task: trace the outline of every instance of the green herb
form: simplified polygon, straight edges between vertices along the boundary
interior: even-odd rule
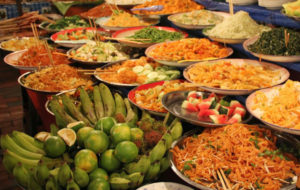
[[[254,52],[257,53],[265,54],[270,55],[280,55],[285,56],[300,55],[300,33],[294,30],[286,29],[282,27],[280,28],[275,28],[270,31],[266,32],[263,32],[260,38],[254,43],[249,46],[249,49]],[[285,29],[289,35],[289,41],[287,46],[286,48],[285,39]]]
[[[50,29],[56,30],[67,29],[81,27],[87,27],[89,26],[87,22],[79,17],[78,15],[75,16],[65,17],[59,20],[57,20],[55,24],[51,24],[47,27]]]
[[[272,156],[272,158],[273,160],[276,156],[283,160],[283,159],[287,159],[282,153],[280,149],[278,149],[274,151],[269,150],[265,150],[264,152],[258,154],[258,156],[262,157],[265,156]]]
[[[175,41],[173,40],[178,40],[183,38],[183,34],[179,32],[171,32],[163,30],[160,30],[154,27],[146,27],[142,29],[134,33],[136,34],[133,35],[128,37],[128,38],[133,39],[151,39],[149,40],[135,40],[139,42],[150,43],[154,43],[165,42],[166,40]]]
[[[255,184],[256,188],[259,189],[263,189],[263,186],[260,185],[258,181],[256,181]]]
[[[228,169],[224,171],[224,173],[225,175],[229,175],[230,174],[232,170],[230,169]]]
[[[256,167],[256,165],[254,163],[250,163],[252,167]]]
[[[198,138],[198,135],[197,134],[193,134],[192,138],[193,137],[194,138]]]
[[[254,139],[252,137],[248,140],[254,142],[254,146],[258,149],[260,149],[260,147],[258,145],[259,142],[256,136]]]

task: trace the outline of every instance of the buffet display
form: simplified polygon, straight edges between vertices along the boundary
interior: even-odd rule
[[[1,49],[10,53],[3,58],[6,64],[20,70],[19,84],[30,94],[48,99],[41,105],[55,120],[55,124],[51,124],[49,129],[40,131],[33,137],[17,130],[1,136],[0,143],[3,154],[2,162],[6,170],[13,175],[18,185],[25,189],[99,189],[104,190],[153,189],[221,189],[227,190],[248,189],[284,190],[300,187],[300,141],[292,135],[300,135],[300,82],[289,80],[290,72],[276,63],[300,62],[300,31],[285,28],[271,27],[256,23],[247,12],[238,11],[234,14],[204,10],[203,6],[191,0],[147,0],[143,1],[129,0],[107,0],[107,1],[81,14],[52,21],[43,18],[39,28],[51,33],[52,46],[41,38],[35,24],[31,25],[34,37],[14,38],[1,42]],[[155,183],[169,167],[186,185],[165,182]],[[187,33],[175,28],[163,26],[151,26],[159,23],[163,24],[167,21],[183,29],[202,30],[204,37],[189,37]],[[260,60],[229,58],[239,56],[229,44],[238,44]],[[290,16],[297,16],[296,2],[284,5],[284,13]],[[35,14],[27,14],[22,18],[37,20]],[[274,63],[263,62],[263,59]]]

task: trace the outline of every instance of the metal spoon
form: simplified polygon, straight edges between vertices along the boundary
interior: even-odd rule
[[[135,8],[130,10],[133,11],[140,11],[138,10],[147,11],[159,11],[163,9],[165,7],[162,5],[155,5],[153,6],[141,8]]]

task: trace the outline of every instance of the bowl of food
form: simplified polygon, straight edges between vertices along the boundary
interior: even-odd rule
[[[41,43],[41,41],[37,41],[36,38],[32,37],[23,37],[21,38],[13,38],[9,40],[4,41],[0,43],[0,49],[1,49],[7,52],[11,52],[24,50]]]
[[[234,124],[217,128],[195,129],[186,133],[182,137],[172,144],[170,159],[172,170],[183,180],[196,188],[206,190],[230,188],[234,189],[234,187],[249,189],[267,188],[274,189],[294,189],[297,178],[296,170],[298,166],[297,161],[299,157],[298,149],[300,148],[300,142],[295,138],[290,136],[275,132],[257,125]],[[290,149],[285,148],[290,146]]]
[[[63,52],[65,51],[58,49],[56,49],[49,47],[50,51],[50,55],[49,56],[48,48],[45,47],[45,45],[40,45],[38,46],[33,46],[25,50],[17,51],[9,54],[4,57],[4,62],[9,65],[15,68],[22,70],[35,70],[55,65],[66,64],[70,64],[70,62],[65,54]]]
[[[148,58],[144,57],[140,57],[139,59],[132,59],[116,63],[108,64],[100,68],[95,70],[95,78],[103,82],[116,86],[130,87],[134,87],[143,84],[150,83],[158,81],[167,80],[171,80],[176,79],[180,77],[180,71],[174,68],[162,65]]]
[[[93,83],[90,77],[82,74],[78,72],[78,70],[68,65],[59,65],[42,69],[38,71],[32,72],[27,72],[21,75],[18,79],[18,83],[25,88],[36,92],[47,93],[55,94],[66,90],[74,89],[80,86],[89,86],[93,84]]]
[[[224,17],[228,17],[229,15],[228,13],[205,10],[196,10],[191,12],[183,13],[179,13],[168,16],[168,20],[170,21],[177,26],[181,28],[193,30],[203,29],[204,28],[211,27],[223,21]]]
[[[298,115],[299,111],[299,94],[300,84],[298,81],[294,81],[288,80],[285,84],[266,89],[259,90],[253,93],[247,98],[246,103],[247,108],[252,115],[267,125],[276,130],[291,134],[300,135],[300,123]]]
[[[93,65],[111,63],[123,61],[129,59],[128,55],[122,51],[122,47],[120,44],[108,42],[90,41],[89,42],[82,46],[78,48],[74,48],[70,49],[67,53],[68,57],[72,59],[74,61],[82,63],[88,65]]]
[[[52,41],[64,47],[68,47],[72,48],[75,47],[79,47],[85,44],[89,41],[91,40],[95,40],[95,35],[110,37],[110,33],[105,31],[104,29],[97,28],[97,30],[94,30],[96,29],[89,27],[91,28],[78,28],[65,30],[58,32],[54,34],[50,37]]]
[[[236,100],[241,97],[218,95],[217,94],[199,91],[176,91],[174,92],[170,92],[163,96],[162,101],[164,108],[174,115],[184,120],[189,123],[200,126],[205,127],[218,127],[230,124],[237,123],[245,123],[249,122],[252,118],[251,114],[247,112],[245,107],[240,101]]]
[[[105,17],[99,18],[96,20],[96,24],[100,25],[103,28],[107,30],[114,31],[116,31],[128,28],[143,26],[149,26],[158,24],[160,20],[160,18],[148,18],[136,16],[127,12],[120,10],[120,11],[114,14],[109,17]]]
[[[142,26],[142,27],[129,28],[117,31],[113,33],[112,37],[118,39],[119,42],[125,45],[132,46],[130,47],[146,48],[157,43],[161,43],[161,42],[178,40],[184,38],[185,38],[189,35],[187,33],[180,31],[174,28],[168,27],[156,26],[146,27]]]
[[[293,30],[282,28],[275,28],[270,31],[265,32],[260,36],[256,36],[247,40],[243,44],[243,48],[250,53],[256,57],[266,60],[270,61],[286,63],[295,62],[300,62],[300,32]]]
[[[186,90],[196,90],[200,88],[194,87],[190,87],[186,81],[182,80],[172,80],[170,81],[161,81],[148,84],[144,84],[137,87],[128,92],[128,98],[131,102],[132,103],[141,109],[144,110],[148,111],[153,114],[160,116],[164,116],[167,112],[167,111],[163,106],[162,101],[163,95],[173,91]]]
[[[232,44],[236,44],[243,43],[245,40],[257,35],[261,34],[262,32],[270,30],[270,28],[269,27],[257,24],[249,15],[246,11],[240,11],[236,13],[235,14],[225,18],[222,22],[215,25],[214,27],[210,28],[206,28],[203,30],[203,34],[213,40],[216,41],[224,43]]]
[[[186,68],[183,73],[184,78],[189,81],[208,91],[220,94],[229,95],[246,95],[251,93],[256,90],[267,88],[280,84],[284,82],[288,79],[290,75],[287,69],[274,64],[247,59],[224,59],[222,60],[205,62],[194,64]]]
[[[181,67],[185,67],[195,63],[210,60],[225,58],[229,56],[233,53],[232,49],[221,45],[216,42],[212,42],[205,38],[187,38],[176,41],[159,43],[151,46],[147,48],[145,52],[146,56],[151,58],[160,63],[170,66]]]

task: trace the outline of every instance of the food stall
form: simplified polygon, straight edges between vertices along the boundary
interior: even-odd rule
[[[240,1],[221,2],[202,0],[149,0],[145,1],[125,0],[108,0],[84,12],[54,20],[33,13],[0,23],[1,28],[9,24],[16,25],[26,18],[28,36],[3,40],[0,45],[4,57],[2,63],[19,70],[20,76],[16,78],[25,95],[23,102],[31,101],[42,123],[30,134],[16,130],[1,136],[2,163],[7,172],[11,174],[22,189],[85,189],[89,190],[164,189],[203,189],[207,190],[216,189],[232,190],[239,189],[294,189],[300,186],[300,119],[300,59],[299,6],[295,2],[284,4],[284,10],[270,10],[254,5],[252,1],[242,5]]]

